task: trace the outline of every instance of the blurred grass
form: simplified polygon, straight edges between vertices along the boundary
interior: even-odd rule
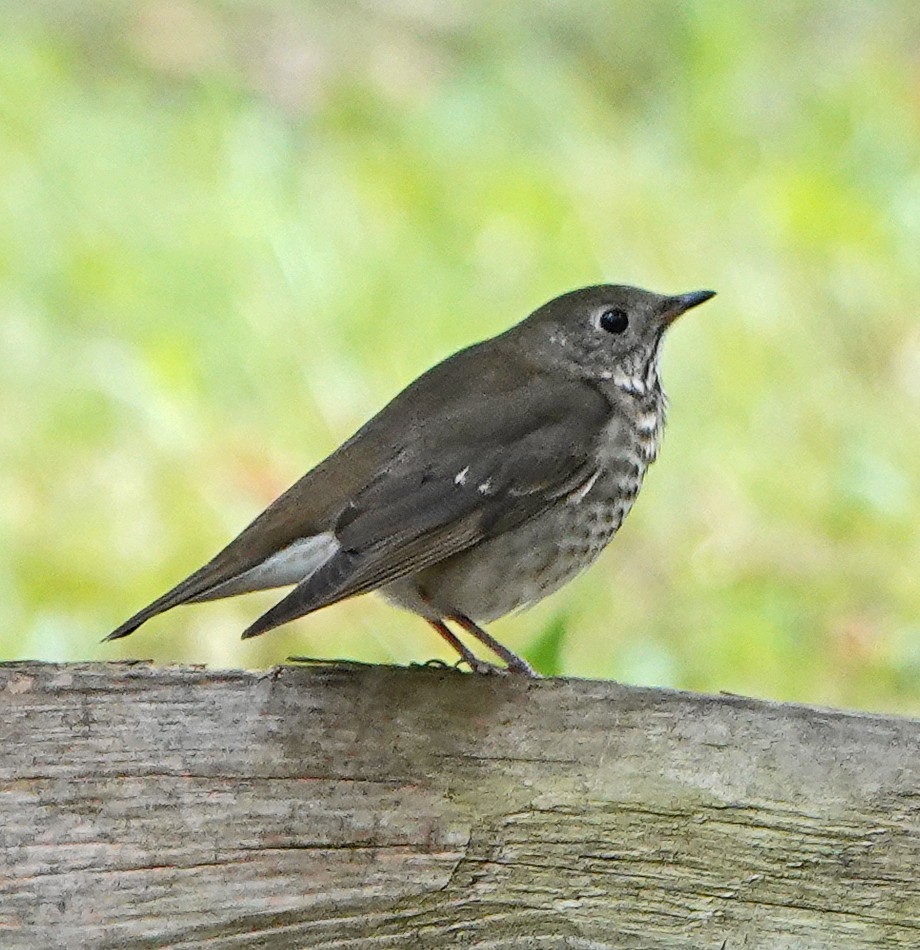
[[[663,453],[622,533],[597,566],[548,602],[493,627],[506,643],[565,673],[920,714],[920,424],[920,265],[920,8],[910,3],[634,4],[232,3],[150,0],[139,3],[5,5],[0,60],[0,656],[70,660],[141,656],[166,661],[263,666],[295,653],[402,662],[444,654],[425,625],[368,597],[336,607],[249,644],[236,633],[273,599],[271,594],[173,612],[116,646],[97,643],[107,630],[216,551],[262,507],[422,370],[455,348],[503,329],[555,293],[601,279],[676,292],[712,285],[721,295],[670,335],[663,370],[673,407]]]

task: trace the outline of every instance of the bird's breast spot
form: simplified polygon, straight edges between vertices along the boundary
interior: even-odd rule
[[[641,433],[652,433],[658,428],[659,422],[659,417],[656,412],[650,411],[639,415],[636,422],[637,427]]]
[[[613,381],[616,386],[623,391],[631,395],[645,396],[646,392],[646,385],[639,377],[627,375],[621,371],[616,371],[613,375]]]

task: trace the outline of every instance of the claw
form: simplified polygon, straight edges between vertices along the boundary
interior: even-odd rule
[[[466,663],[474,674],[483,675],[494,675],[505,676],[512,672],[509,668],[504,668],[499,666],[477,658],[470,659],[462,658],[458,663]]]

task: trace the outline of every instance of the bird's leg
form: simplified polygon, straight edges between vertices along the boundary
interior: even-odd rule
[[[491,673],[505,673],[502,669],[475,656],[457,636],[440,620],[428,620],[429,624],[440,634],[461,657],[461,662],[465,662],[474,673],[486,674]]]
[[[452,619],[506,662],[509,672],[536,678],[540,676],[523,658],[501,644],[469,618],[462,615],[457,615],[448,619]]]

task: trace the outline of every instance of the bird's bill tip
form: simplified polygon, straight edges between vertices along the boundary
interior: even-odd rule
[[[704,303],[716,296],[716,292],[712,290],[699,290],[674,296],[671,299],[676,306],[682,312],[691,309]]]
[[[688,310],[698,306],[714,297],[717,293],[712,290],[700,290],[672,296],[666,299],[665,306],[665,316],[668,322],[672,322]]]

